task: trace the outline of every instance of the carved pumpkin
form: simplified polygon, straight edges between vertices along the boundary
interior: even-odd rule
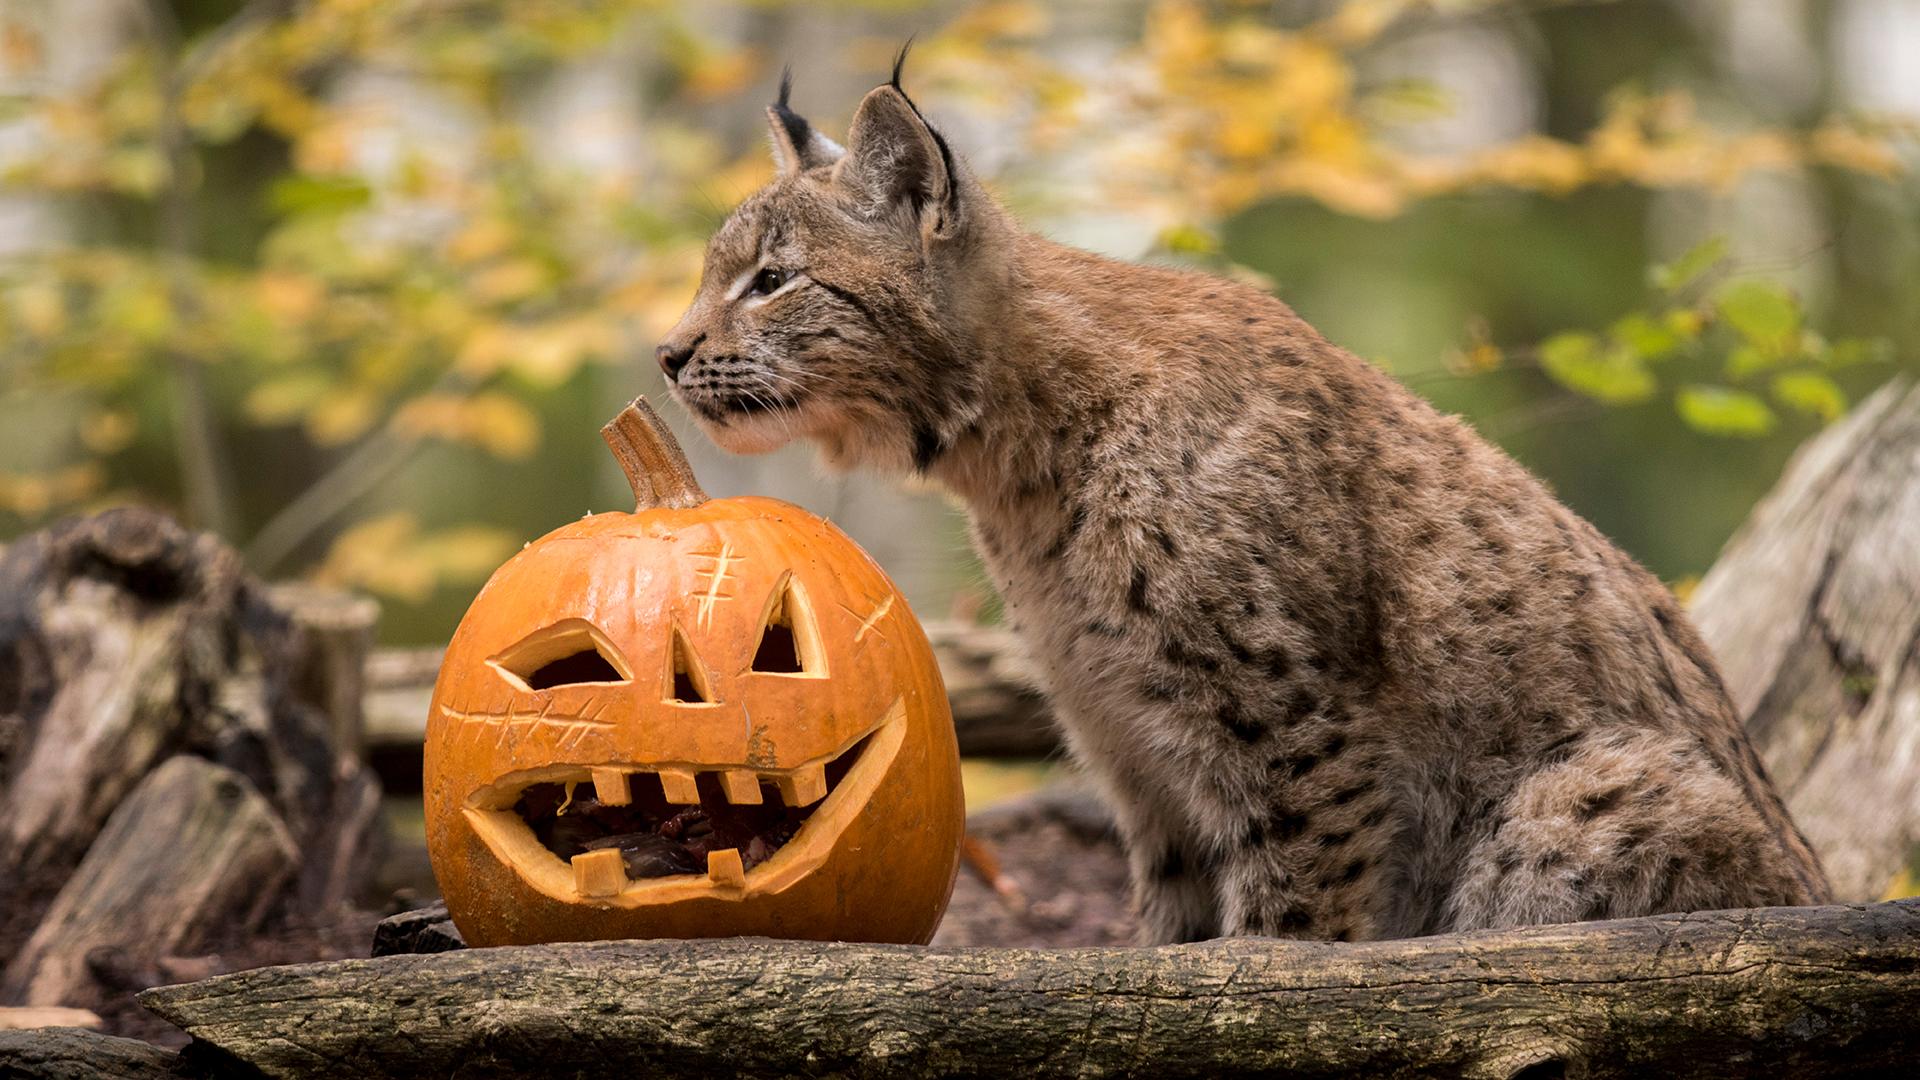
[[[957,752],[943,683],[923,632],[892,583],[861,549],[829,523],[785,502],[763,498],[709,499],[696,483],[678,446],[642,398],[602,431],[635,488],[636,512],[595,514],[539,538],[499,569],[476,597],[450,643],[434,691],[424,753],[428,852],[454,921],[472,945],[612,938],[746,935],[917,943],[930,939],[951,894],[963,819]]]

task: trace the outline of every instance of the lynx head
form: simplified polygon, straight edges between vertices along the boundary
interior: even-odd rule
[[[790,80],[783,77],[778,101],[768,111],[778,176],[732,212],[708,244],[701,281],[691,307],[655,351],[674,395],[715,442],[735,452],[764,453],[798,437],[814,440],[833,464],[925,469],[978,417],[982,376],[972,343],[991,320],[1007,275],[1004,239],[1012,226],[900,87],[897,61],[892,81],[870,92],[858,106],[844,150],[788,107]]]

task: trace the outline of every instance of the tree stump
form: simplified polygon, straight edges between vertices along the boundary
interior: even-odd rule
[[[294,872],[298,853],[279,818],[245,778],[230,769],[199,758],[178,755],[151,772],[115,812],[28,942],[6,967],[0,996],[28,1005],[93,1003],[97,995],[88,962],[104,950],[154,957],[191,950],[224,932],[257,928]]]
[[[378,788],[342,744],[360,706],[358,686],[336,693],[316,672],[358,669],[369,639],[346,624],[373,616],[367,606],[332,604],[315,632],[243,573],[238,556],[212,536],[189,533],[158,512],[125,507],[58,525],[12,542],[0,555],[0,869],[0,956],[12,959],[0,1001],[41,980],[18,975],[19,952],[106,824],[156,769],[180,754],[218,765],[243,779],[301,856],[301,877],[283,887],[255,881],[260,900],[306,914],[337,903],[358,889],[378,829]],[[91,880],[139,880],[147,863],[172,851],[170,840],[146,848],[119,847],[129,865],[88,870]],[[77,896],[61,896],[65,911],[100,911]],[[168,788],[184,797],[197,787]]]
[[[1691,606],[1766,766],[1844,900],[1878,899],[1901,872],[1920,837],[1920,587],[1920,388],[1902,379],[1883,388],[1797,453],[1783,477],[1729,544],[1694,596]]]

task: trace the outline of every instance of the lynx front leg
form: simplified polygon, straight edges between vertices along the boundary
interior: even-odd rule
[[[1223,861],[1215,877],[1223,933],[1228,936],[1259,936],[1325,940],[1353,940],[1371,936],[1359,911],[1349,909],[1342,898],[1325,889],[1311,887],[1289,872],[1278,851],[1257,847],[1236,853]]]
[[[1208,861],[1193,845],[1150,829],[1143,837],[1128,828],[1126,836],[1135,907],[1141,920],[1140,939],[1143,944],[1166,944],[1205,940],[1221,935],[1213,882],[1208,877]]]

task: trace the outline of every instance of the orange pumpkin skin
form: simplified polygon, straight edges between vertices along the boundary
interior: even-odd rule
[[[429,855],[451,915],[468,942],[476,946],[611,938],[758,935],[801,939],[925,943],[938,925],[952,890],[964,817],[957,750],[944,686],[926,636],[885,574],[839,529],[795,506],[763,497],[711,500],[690,508],[597,514],[564,526],[531,544],[497,571],[475,599],[449,645],[433,695],[425,748],[425,804]],[[681,874],[630,881],[612,895],[584,893],[576,868],[539,844],[511,810],[513,794],[531,780],[577,778],[586,770],[665,774],[662,781],[729,772],[803,790],[809,773],[864,740],[854,763],[793,838],[743,876]],[[587,641],[613,664],[621,679],[533,689],[525,671]],[[753,671],[759,637],[777,603],[790,619],[805,672]],[[704,685],[700,694],[675,690],[675,635],[682,665]]]

